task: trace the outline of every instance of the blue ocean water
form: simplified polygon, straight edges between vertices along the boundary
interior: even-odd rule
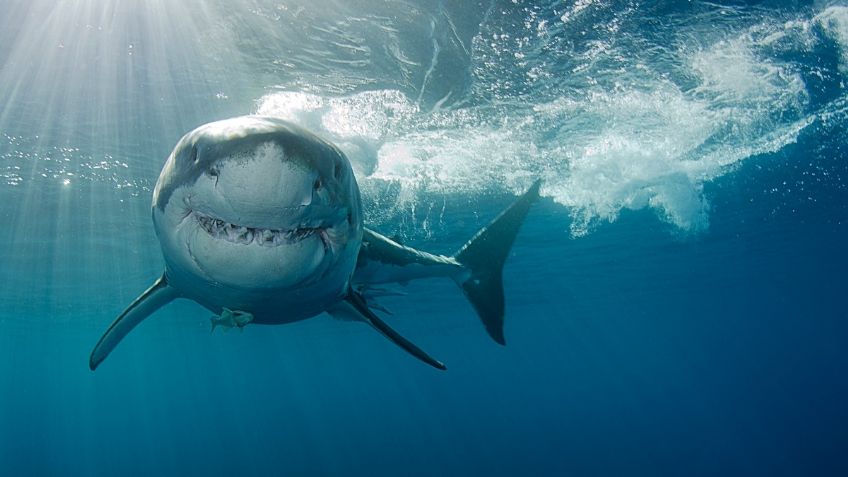
[[[0,0],[0,231],[0,474],[17,475],[844,475],[848,472],[848,312],[845,307],[848,223],[848,6],[844,2],[498,1],[224,1]],[[163,264],[150,219],[150,195],[160,168],[181,134],[205,122],[254,112],[299,121],[347,151],[362,188],[369,226],[421,249],[450,254],[540,176],[543,198],[531,211],[505,268],[507,347],[493,343],[452,281],[413,282],[383,304],[395,313],[385,320],[449,367],[441,373],[411,358],[366,326],[320,316],[297,324],[209,334],[209,312],[190,302],[175,302],[138,327],[95,373],[87,370],[88,353],[113,318],[160,274]]]

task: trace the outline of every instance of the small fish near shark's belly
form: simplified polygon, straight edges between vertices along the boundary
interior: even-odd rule
[[[251,314],[253,318],[250,324],[282,324],[291,323],[307,319],[315,316],[326,310],[328,306],[340,301],[340,297],[320,298],[315,298],[299,296],[294,297],[278,294],[270,294],[264,297],[254,296],[249,298],[233,296],[223,300],[205,300],[200,304],[214,313],[220,313],[222,309],[227,308]]]
[[[168,276],[172,283],[176,282],[182,292],[182,296],[198,303],[216,315],[221,313],[224,308],[250,313],[253,317],[251,324],[283,324],[295,322],[314,317],[342,299],[346,281],[334,276],[325,277],[309,286],[295,289],[241,289],[225,286],[217,283]]]

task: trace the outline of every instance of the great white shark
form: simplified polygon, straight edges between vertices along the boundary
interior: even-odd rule
[[[441,370],[446,366],[403,337],[372,311],[380,308],[368,296],[374,285],[406,282],[419,278],[444,277],[454,279],[476,310],[490,337],[504,345],[504,318],[503,265],[530,206],[539,198],[539,181],[452,256],[433,254],[408,247],[363,226],[360,192],[349,161],[337,147],[297,125],[272,117],[246,116],[206,124],[190,132],[179,141],[163,167],[153,193],[152,210],[153,222],[165,262],[165,272],[115,319],[90,353],[89,367],[94,370],[135,326],[167,303],[179,298],[193,300],[226,320],[238,315],[244,324],[284,324],[306,319],[326,312],[335,317],[367,323],[413,356]]]

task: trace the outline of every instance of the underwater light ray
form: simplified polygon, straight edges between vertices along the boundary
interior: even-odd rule
[[[12,197],[6,228],[11,248],[3,254],[11,268],[33,270],[24,280],[32,280],[33,299],[52,302],[56,296],[80,296],[80,311],[95,305],[81,298],[92,293],[62,294],[70,282],[86,289],[90,276],[120,276],[128,272],[119,262],[76,262],[72,238],[81,238],[85,252],[94,255],[104,253],[103,235],[134,228],[130,224],[147,222],[148,214],[131,204],[121,205],[125,198],[144,193],[144,184],[152,181],[170,147],[171,138],[210,114],[210,100],[223,82],[219,70],[201,67],[221,44],[203,45],[203,31],[222,20],[203,3],[187,5],[178,2],[114,1],[79,0],[62,2],[42,1],[14,3],[2,23],[16,22],[15,33],[1,49],[0,89],[5,93],[0,110],[0,130],[5,136],[0,149],[6,170],[16,171],[16,191],[4,191]],[[117,255],[128,257],[140,251],[128,241],[114,244]],[[49,251],[38,249],[49,236],[59,240]],[[206,101],[182,101],[193,88]],[[229,58],[234,75],[243,73],[236,56]],[[53,221],[43,221],[42,216],[53,216]]]
[[[845,9],[832,7],[821,13],[800,13],[789,23],[760,11],[755,19],[724,19],[705,36],[696,35],[699,21],[679,19],[679,28],[654,32],[634,31],[644,11],[597,1],[563,22],[550,5],[508,7],[468,30],[443,4],[438,15],[424,7],[399,20],[361,11],[365,5],[292,3],[287,10],[272,2],[77,1],[55,3],[39,0],[26,9],[18,3],[9,11],[20,13],[22,26],[3,48],[0,85],[11,99],[0,106],[0,125],[5,133],[23,137],[4,158],[18,175],[15,214],[38,208],[60,214],[101,205],[80,230],[101,248],[105,242],[94,222],[110,224],[112,232],[145,234],[132,226],[148,221],[142,204],[170,147],[181,133],[205,121],[246,113],[258,97],[257,112],[302,120],[343,148],[354,162],[366,196],[371,195],[382,222],[431,236],[433,226],[447,228],[449,196],[485,197],[493,191],[516,194],[538,176],[547,178],[542,193],[572,211],[572,235],[588,235],[596,224],[616,221],[622,211],[646,209],[682,231],[706,231],[711,211],[704,185],[724,176],[752,156],[782,150],[816,118],[805,97],[806,86],[786,57],[828,37],[842,53]],[[466,91],[465,97],[419,108],[420,91],[413,87],[433,65],[431,44],[407,41],[418,33],[441,43],[430,86]],[[439,65],[451,65],[450,44],[462,51],[463,75],[439,73]],[[592,41],[576,41],[575,26],[610,19],[588,34]],[[55,232],[45,225],[24,225],[16,240]],[[371,36],[377,30],[397,51],[381,51]],[[299,42],[297,36],[322,31],[329,37]],[[785,50],[783,56],[762,45],[770,37]],[[352,58],[371,61],[371,66],[324,60]],[[365,73],[388,78],[362,86]],[[38,219],[20,215],[13,228]],[[114,245],[121,252],[133,251],[129,241]],[[472,85],[454,85],[465,73]],[[402,89],[368,89],[375,85],[391,85]],[[633,63],[624,53],[637,49]]]

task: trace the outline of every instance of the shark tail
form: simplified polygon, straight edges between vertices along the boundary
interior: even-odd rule
[[[506,345],[503,331],[505,303],[502,277],[503,267],[516,237],[531,205],[538,200],[541,183],[540,178],[519,198],[488,225],[479,231],[454,255],[454,259],[467,268],[470,273],[464,275],[458,283],[467,298],[477,312],[489,335],[500,345]]]

